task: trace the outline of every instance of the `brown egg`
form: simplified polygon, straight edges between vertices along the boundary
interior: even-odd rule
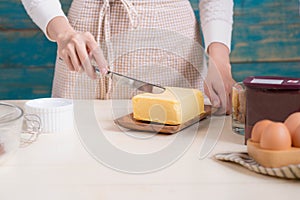
[[[287,127],[290,132],[291,135],[293,135],[298,125],[299,127],[300,123],[300,112],[297,112],[293,113],[290,115],[288,117],[284,122],[284,123]]]
[[[260,142],[260,147],[264,149],[273,150],[286,150],[290,148],[292,143],[291,136],[288,129],[287,128],[284,123],[278,122],[273,122],[275,123],[270,123],[264,130],[261,135]]]
[[[261,135],[263,131],[265,128],[266,127],[271,123],[273,122],[271,121],[266,119],[264,120],[263,120],[256,122],[251,132],[251,141],[259,143],[260,141]]]
[[[297,126],[293,135],[292,136],[292,144],[295,148],[296,147],[300,148],[300,125],[298,126]]]

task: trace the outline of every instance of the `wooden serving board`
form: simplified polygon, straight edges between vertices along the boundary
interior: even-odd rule
[[[167,134],[173,134],[186,128],[190,126],[211,115],[211,106],[205,105],[204,109],[206,113],[203,113],[199,116],[198,116],[193,119],[188,121],[183,124],[177,125],[171,125],[152,122],[146,121],[137,120],[133,118],[133,114],[132,113],[116,119],[114,121],[117,125],[133,130],[149,132],[155,132]]]

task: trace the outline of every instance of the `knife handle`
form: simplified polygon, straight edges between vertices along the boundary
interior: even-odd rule
[[[103,76],[110,77],[111,77],[112,73],[112,72],[108,70],[106,74],[104,75],[100,72],[99,68],[95,66],[92,67],[94,68],[97,75],[101,77]]]

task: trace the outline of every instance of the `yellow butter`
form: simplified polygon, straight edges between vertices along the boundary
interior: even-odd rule
[[[182,124],[194,118],[204,112],[204,98],[202,92],[196,89],[183,88],[175,87],[166,87],[166,89],[163,93],[159,94],[145,93],[136,95],[132,98],[133,108],[133,117],[138,120],[148,121],[174,125]]]

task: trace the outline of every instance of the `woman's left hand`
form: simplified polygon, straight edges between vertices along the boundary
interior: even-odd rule
[[[209,64],[207,76],[205,80],[205,92],[208,97],[212,103],[213,107],[218,109],[215,114],[219,115],[226,114],[231,114],[231,93],[232,87],[235,82],[232,77],[230,61],[229,56],[229,50],[224,44],[215,42],[211,44],[208,48],[209,60]]]

